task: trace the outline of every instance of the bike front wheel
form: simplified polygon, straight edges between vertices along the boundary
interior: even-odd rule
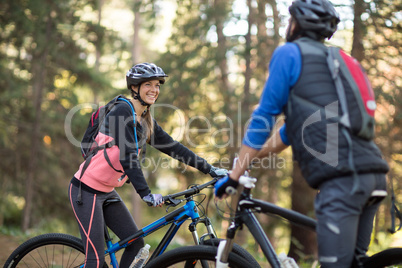
[[[364,268],[371,268],[398,267],[402,267],[402,248],[391,248],[386,250],[385,250],[375,254],[364,261]]]
[[[168,268],[166,267],[175,268],[196,268],[200,267],[204,268],[208,267],[209,268],[216,267],[215,263],[216,259],[215,258],[217,254],[217,247],[209,246],[200,245],[196,246],[189,246],[177,248],[166,252],[149,262],[144,268]],[[231,252],[228,259],[229,267],[234,268],[239,268],[250,267],[250,263],[238,254]]]
[[[56,267],[79,267],[84,264],[85,256],[83,246],[81,240],[78,238],[70,235],[57,233],[50,233],[31,238],[19,246],[10,256],[5,263],[4,268],[9,268],[28,267],[33,268]]]
[[[243,258],[249,263],[249,267],[257,268],[261,268],[261,267],[255,259],[247,250],[243,248],[239,245],[235,243],[233,244],[232,253],[233,251],[236,255],[240,255]],[[205,245],[218,247],[220,242],[224,239],[215,238],[211,238],[213,239],[204,240],[201,245]]]

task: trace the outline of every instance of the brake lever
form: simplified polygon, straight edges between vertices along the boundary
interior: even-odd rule
[[[184,201],[182,200],[178,200],[173,198],[169,196],[166,196],[165,199],[165,204],[169,205],[168,206],[166,209],[166,211],[167,213],[170,207],[175,207],[180,204],[180,203]]]

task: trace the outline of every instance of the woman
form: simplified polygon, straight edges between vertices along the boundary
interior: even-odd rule
[[[214,177],[225,175],[228,171],[213,167],[179,142],[173,140],[156,122],[150,114],[150,106],[155,103],[159,95],[160,85],[164,83],[167,76],[161,68],[152,63],[141,63],[132,67],[126,74],[127,85],[133,97],[130,101],[132,106],[123,101],[117,103],[107,115],[95,140],[100,145],[113,141],[114,145],[95,154],[86,168],[84,161],[74,176],[69,187],[69,198],[80,229],[86,255],[86,268],[103,266],[104,258],[104,223],[121,239],[135,233],[138,229],[126,206],[114,188],[122,186],[127,179],[131,182],[137,192],[145,202],[154,207],[163,206],[162,194],[152,194],[142,172],[138,157],[139,153],[146,143],[180,161]],[[120,267],[129,267],[140,248],[144,247],[144,240],[141,238],[125,249],[121,259]]]

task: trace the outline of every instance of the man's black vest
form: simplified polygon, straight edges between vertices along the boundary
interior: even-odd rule
[[[381,153],[376,145],[371,141],[364,140],[348,132],[339,122],[341,111],[335,86],[327,64],[327,47],[321,43],[308,38],[300,38],[294,42],[300,49],[302,57],[301,74],[296,84],[291,88],[288,102],[285,109],[287,134],[292,146],[293,153],[295,160],[299,162],[303,175],[311,187],[317,188],[323,181],[352,174],[354,169],[359,173],[387,173],[388,165],[382,158]]]

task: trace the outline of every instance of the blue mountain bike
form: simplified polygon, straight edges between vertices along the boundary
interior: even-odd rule
[[[118,261],[115,253],[126,247],[141,237],[145,237],[165,226],[170,225],[166,233],[153,253],[149,260],[151,260],[165,252],[168,246],[183,223],[191,219],[189,226],[189,230],[196,245],[202,244],[207,245],[218,246],[220,239],[218,239],[210,220],[206,215],[200,215],[198,208],[205,198],[198,202],[193,199],[194,196],[200,195],[201,190],[212,187],[219,178],[215,178],[205,184],[193,186],[185,191],[165,196],[164,198],[165,204],[169,207],[175,207],[185,202],[185,204],[141,229],[127,238],[117,242],[113,243],[107,228],[105,226],[105,241],[106,247],[105,254],[106,258],[111,260],[107,262],[114,268],[118,268]],[[31,268],[58,267],[84,267],[85,255],[81,239],[68,234],[54,233],[50,233],[31,238],[22,244],[10,255],[3,268],[29,267]],[[241,256],[252,264],[257,264],[256,260],[245,250],[238,245],[234,245],[233,250],[237,254]],[[197,230],[197,225],[201,223],[206,227],[207,233],[199,237]],[[109,267],[105,260],[104,268]]]

